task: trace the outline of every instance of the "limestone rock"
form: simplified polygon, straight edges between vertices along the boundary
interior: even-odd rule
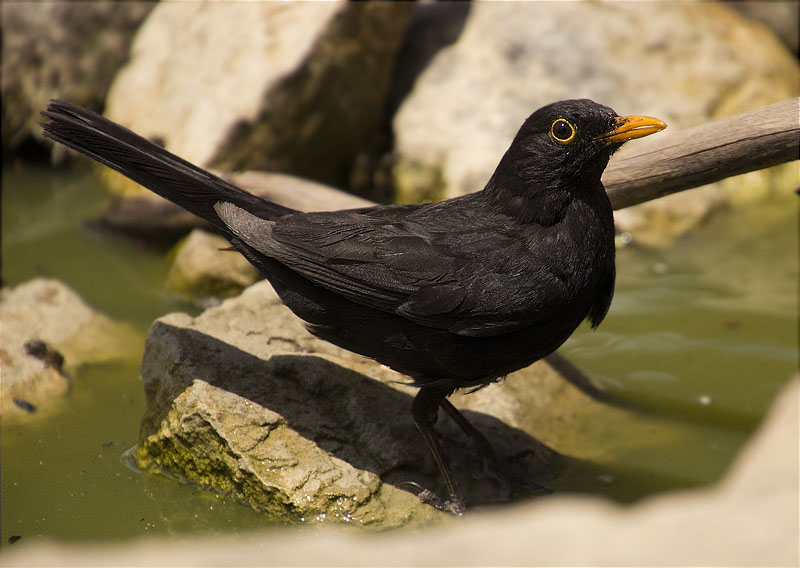
[[[0,349],[0,362],[2,366],[2,412],[4,420],[18,416],[23,410],[15,403],[13,398],[18,398],[38,408],[67,393],[69,389],[69,374],[82,364],[132,358],[140,341],[132,328],[116,322],[90,308],[74,291],[59,281],[39,278],[20,285],[13,289],[3,288],[0,294],[0,321],[2,325],[2,345]],[[57,361],[58,353],[63,359],[63,368]]]
[[[227,171],[254,169],[288,172],[344,186],[357,155],[371,152],[382,123],[395,54],[401,42],[411,3],[290,2],[212,3],[161,3],[155,8],[135,39],[130,64],[119,73],[112,87],[106,108],[108,117],[149,138],[160,140],[169,150],[202,167],[215,167]]]
[[[375,365],[310,336],[280,301],[265,281],[193,319],[183,314],[173,314],[156,321],[148,337],[141,371],[148,404],[142,425],[138,455],[142,467],[163,469],[212,490],[236,497],[276,518],[293,521],[341,521],[383,528],[414,522],[430,522],[439,513],[422,504],[413,495],[381,482],[381,475],[407,480],[403,469],[410,463],[427,460],[410,417],[410,397],[363,375]],[[386,380],[401,378],[386,370],[379,373]]]
[[[661,117],[672,128],[691,126],[796,96],[798,64],[771,32],[720,3],[508,3],[474,3],[458,41],[437,53],[394,118],[397,161],[393,174],[402,201],[455,196],[481,189],[524,119],[537,108],[559,99],[587,97],[608,105],[623,114],[643,114]],[[618,218],[620,230],[639,229],[636,239],[649,224],[647,220],[653,210],[667,208],[666,221],[703,220],[710,207],[726,198],[719,184],[708,190],[687,192],[634,208]],[[772,175],[759,180],[767,188],[779,181]]]
[[[412,89],[415,81],[438,51],[457,40],[462,31],[471,7],[469,2],[422,2],[416,4],[409,20],[404,40],[399,52],[391,94],[391,107],[394,112]]]
[[[45,108],[49,99],[59,97],[79,105],[100,109],[115,73],[127,58],[129,45],[139,24],[154,6],[148,2],[4,2],[2,8],[3,22],[2,141],[3,151],[14,150],[31,138],[42,142],[40,112]]]
[[[798,21],[800,21],[800,5],[796,2],[768,2],[728,0],[730,6],[750,18],[763,24],[773,31],[786,45],[796,55],[800,46],[798,27]]]
[[[435,512],[398,486],[409,480],[444,495],[439,473],[411,418],[410,405],[416,389],[403,384],[405,378],[379,364],[312,337],[293,314],[281,303],[267,282],[258,283],[194,319],[178,313],[157,320],[149,335],[141,369],[148,403],[140,435],[139,459],[144,468],[163,469],[212,490],[236,497],[281,519],[343,521],[382,528],[430,520]],[[473,507],[535,494],[531,481],[546,483],[563,467],[562,453],[581,460],[607,460],[616,450],[613,432],[642,425],[642,416],[593,400],[543,361],[509,376],[508,381],[453,400],[491,442],[510,473],[504,481],[485,468],[453,421],[443,417],[436,426],[461,488]],[[651,435],[642,444],[655,443]]]
[[[270,527],[262,533],[176,539],[173,535],[117,545],[65,544],[40,540],[27,546],[4,549],[4,562],[11,566],[78,565],[105,565],[110,557],[124,565],[167,565],[230,564],[233,557],[243,564],[262,564],[268,550],[270,562],[277,565],[352,566],[407,566],[421,564],[447,566],[589,566],[593,565],[682,566],[797,566],[800,560],[797,543],[798,527],[798,400],[800,383],[796,378],[779,398],[767,418],[721,484],[712,488],[667,493],[624,508],[596,498],[578,495],[560,496],[476,514],[421,531],[393,531],[379,535],[321,527]]]
[[[367,207],[376,205],[371,201],[342,191],[330,186],[314,182],[310,180],[288,175],[276,173],[255,171],[247,171],[229,174],[226,178],[236,185],[264,198],[301,211],[321,211]]]
[[[227,297],[235,295],[261,278],[260,272],[235,251],[230,251],[230,245],[225,238],[196,228],[175,247],[171,265],[165,283],[166,288],[188,298]],[[355,208],[370,206],[374,203],[321,184],[282,174],[251,171],[226,176],[235,184],[256,194],[285,205],[305,211]],[[120,200],[129,204],[118,202],[112,212],[100,221],[103,225],[151,237],[191,227],[203,223],[200,219],[186,212],[178,206],[163,200],[133,198]]]
[[[228,297],[236,295],[262,277],[257,269],[235,250],[231,251],[229,242],[223,237],[196,228],[182,241],[177,245],[164,286],[169,290],[190,298],[203,297]]]
[[[160,198],[147,191],[145,195],[134,197],[119,197],[113,200],[109,207],[94,223],[104,228],[148,239],[177,239],[197,227],[211,227],[207,223],[179,206]],[[301,178],[284,174],[254,171],[246,171],[221,176],[228,181],[254,194],[283,205],[303,211],[317,211],[368,207],[375,203],[326,185]]]

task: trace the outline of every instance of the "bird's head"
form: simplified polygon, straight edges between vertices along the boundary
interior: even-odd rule
[[[499,165],[489,185],[503,193],[510,189],[513,194],[504,197],[526,202],[518,205],[529,211],[552,203],[551,210],[581,192],[595,192],[602,189],[600,178],[612,154],[626,141],[646,136],[666,128],[666,124],[658,119],[642,116],[620,116],[610,108],[587,99],[558,101],[539,109],[525,121]]]
[[[583,176],[602,173],[611,155],[626,141],[646,136],[666,128],[666,124],[658,119],[642,116],[619,116],[610,108],[587,99],[560,101],[543,107],[532,114],[525,122],[515,140],[526,153],[535,158],[534,162],[543,164],[563,178],[578,175]]]

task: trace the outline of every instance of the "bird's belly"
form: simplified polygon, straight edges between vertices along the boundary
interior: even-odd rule
[[[374,359],[413,379],[419,384],[444,381],[454,388],[470,387],[487,383],[530,364],[552,352],[564,342],[585,317],[587,312],[586,293],[576,290],[580,306],[569,300],[549,311],[546,317],[531,317],[529,324],[510,332],[494,336],[472,337],[417,323],[396,314],[382,311],[353,302],[309,282],[273,260],[265,272],[286,305],[307,323],[308,329],[317,336],[343,348]]]
[[[349,311],[347,320],[330,325],[309,325],[309,330],[316,335],[339,346],[374,359],[414,379],[417,384],[448,381],[457,389],[484,384],[531,364],[557,349],[570,335],[582,320],[575,318],[556,319],[539,323],[503,335],[484,337],[467,337],[444,330],[426,327],[392,314],[358,313],[369,308],[355,307]]]

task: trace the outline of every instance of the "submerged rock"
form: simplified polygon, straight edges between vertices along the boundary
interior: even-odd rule
[[[2,345],[0,349],[0,363],[2,367],[2,382],[0,386],[3,420],[15,417],[22,413],[45,407],[68,392],[70,387],[69,375],[82,364],[131,358],[138,350],[139,340],[132,327],[114,321],[90,308],[74,291],[59,281],[39,278],[20,285],[12,289],[4,288],[0,291],[0,324],[2,328]]]

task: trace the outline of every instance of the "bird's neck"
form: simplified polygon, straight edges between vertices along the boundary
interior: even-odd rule
[[[560,221],[565,213],[566,209],[573,200],[580,199],[603,208],[608,200],[601,181],[601,176],[605,164],[595,170],[570,173],[548,164],[544,167],[533,160],[506,160],[505,156],[484,189],[484,193],[494,209],[513,218],[518,222],[523,224],[534,223],[546,226],[550,226]]]

